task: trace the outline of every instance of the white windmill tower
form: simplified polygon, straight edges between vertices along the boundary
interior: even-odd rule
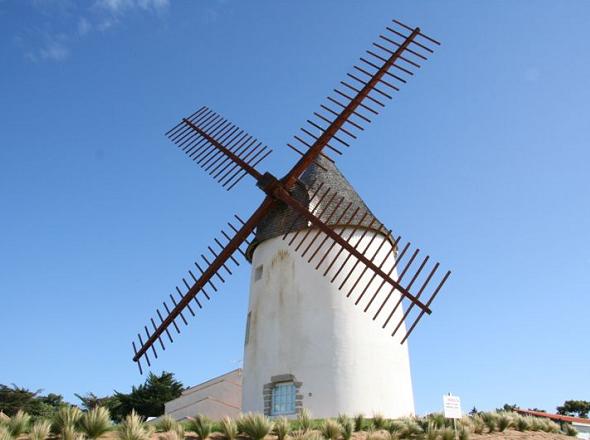
[[[144,329],[146,340],[138,333],[139,350],[133,341],[134,359],[142,372],[141,358],[151,365],[150,353],[157,358],[156,344],[165,349],[163,338],[173,342],[172,331],[180,332],[179,321],[187,325],[186,312],[194,316],[219,292],[216,283],[231,273],[241,255],[253,264],[246,332],[243,385],[243,410],[259,411],[271,415],[294,414],[303,407],[309,408],[317,417],[334,416],[340,413],[379,412],[389,417],[411,415],[414,410],[410,370],[406,340],[424,314],[432,312],[429,307],[451,272],[437,277],[438,263],[426,269],[430,257],[418,258],[418,250],[410,250],[375,218],[326,154],[327,149],[342,154],[335,146],[348,144],[378,112],[377,108],[402,86],[432,51],[429,44],[440,44],[419,31],[395,20],[362,61],[321,108],[295,138],[297,146],[287,144],[302,156],[281,180],[268,173],[260,173],[255,167],[272,151],[232,123],[204,106],[167,132],[168,137],[194,161],[229,190],[246,175],[250,175],[265,194],[264,201],[247,220],[225,231],[190,270],[170,299]]]
[[[365,307],[381,285],[380,281],[372,283],[357,306],[345,296],[354,284],[368,285],[367,272],[358,263],[342,287],[329,281],[339,271],[345,274],[352,270],[355,262],[334,246],[317,271],[307,260],[319,244],[317,239],[302,259],[300,255],[320,231],[300,222],[288,232],[295,213],[285,206],[272,211],[258,227],[255,239],[249,249],[252,261],[252,273],[244,352],[243,394],[243,411],[254,411],[272,415],[293,415],[305,406],[316,417],[334,417],[339,414],[380,413],[390,418],[414,415],[414,405],[407,344],[399,344],[406,333],[403,322],[395,337],[383,331],[379,323],[369,321],[358,309],[358,305]],[[328,225],[338,226],[346,237],[352,236],[353,242],[389,273],[395,262],[394,241],[381,226],[343,175],[328,160],[322,160],[323,170],[313,163],[301,177],[301,188],[296,193],[299,200],[307,205],[310,210],[323,213],[320,217]],[[382,289],[366,312],[372,315],[376,313],[389,290]],[[381,312],[386,318],[401,297],[397,291]],[[396,323],[401,321],[403,310],[399,306],[391,319]],[[328,187],[332,192],[324,197],[320,206],[314,206]],[[369,212],[359,228],[359,212]],[[391,276],[398,279],[395,267]],[[323,247],[327,250],[329,245],[327,240]],[[321,274],[328,268],[327,276]],[[355,218],[351,218],[358,207]]]

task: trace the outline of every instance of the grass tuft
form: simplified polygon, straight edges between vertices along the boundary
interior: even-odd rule
[[[32,426],[29,435],[29,440],[45,440],[49,437],[51,430],[51,423],[47,420],[37,420]]]
[[[387,421],[387,419],[381,413],[377,413],[373,415],[372,423],[373,422],[374,429],[379,430],[386,429]]]
[[[211,433],[213,428],[213,424],[211,420],[205,416],[199,414],[189,419],[188,426],[188,430],[195,432],[200,440],[205,440],[209,437]]]
[[[577,436],[578,432],[571,424],[570,424],[567,423],[562,426],[564,433],[568,436],[573,436],[571,437]]]
[[[133,410],[117,427],[119,440],[150,440],[154,430],[153,426],[147,425],[139,415]]]
[[[274,427],[273,431],[276,436],[278,440],[285,440],[291,431],[291,426],[289,420],[285,417],[278,417],[274,422]]]
[[[361,413],[354,415],[354,428],[355,432],[359,432],[365,429],[366,427],[366,423],[364,415]]]
[[[220,422],[220,428],[226,440],[235,440],[239,434],[238,429],[237,423],[231,418],[226,415]],[[281,440],[283,439],[278,439]]]
[[[93,440],[97,439],[111,430],[111,425],[110,414],[107,408],[97,406],[82,415],[79,421],[79,429],[88,439]]]
[[[336,440],[340,437],[341,433],[341,427],[338,422],[332,419],[325,419],[320,426],[320,432],[323,437],[327,440]]]
[[[29,431],[31,417],[25,412],[20,409],[17,413],[8,420],[6,426],[8,431],[11,436],[15,438]]]
[[[297,423],[299,430],[303,431],[303,433],[306,433],[312,429],[312,422],[311,415],[310,411],[306,408],[303,408],[298,415],[297,419]]]
[[[67,427],[69,431],[75,430],[78,423],[82,415],[81,411],[78,407],[72,406],[65,406],[60,408],[55,414],[53,418],[52,429],[53,433],[62,433]]]
[[[237,422],[238,430],[239,432],[244,434],[252,440],[261,440],[273,430],[273,424],[269,419],[269,418],[261,414],[253,413],[247,413],[239,417]]]

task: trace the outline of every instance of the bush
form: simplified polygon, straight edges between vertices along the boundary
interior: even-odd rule
[[[106,433],[111,430],[111,425],[110,414],[107,408],[100,407],[96,407],[81,415],[79,422],[79,427],[81,432],[84,433],[87,438],[93,440],[97,439]]]
[[[261,440],[273,430],[273,423],[265,415],[253,413],[248,413],[239,417],[237,423],[239,432],[246,434],[251,440]]]
[[[513,422],[514,426],[518,431],[523,432],[529,429],[529,424],[526,418],[520,415],[516,416]]]
[[[120,440],[151,440],[151,436],[154,431],[153,427],[145,424],[142,418],[133,410],[118,426],[118,436]]]
[[[405,439],[414,439],[418,438],[423,434],[423,430],[417,422],[413,419],[406,419],[404,422],[404,427],[400,434],[400,438]]]
[[[427,420],[428,420],[434,424],[435,428],[440,429],[445,428],[446,425],[447,427],[447,419],[445,419],[444,414],[440,413],[433,413],[429,415],[428,414]]]
[[[337,422],[332,419],[327,419],[323,421],[320,427],[320,431],[323,437],[328,440],[336,440],[340,437],[341,431],[341,427]]]
[[[570,424],[567,424],[567,423],[562,426],[564,433],[568,436],[573,436],[571,437],[577,436],[578,433],[576,429]]]
[[[373,420],[372,418],[373,425],[376,430],[380,430],[385,429],[387,424],[387,420],[382,414],[378,413],[377,413],[373,415]]]
[[[51,429],[51,423],[47,420],[39,420],[33,424],[30,431],[29,436],[29,440],[45,440],[49,437]]]
[[[364,414],[360,413],[354,416],[354,428],[355,432],[358,432],[364,430],[366,425]]]
[[[432,421],[427,424],[426,428],[423,428],[424,431],[423,440],[437,440],[437,439],[439,435],[439,431],[436,426],[434,422],[433,423]]]
[[[173,431],[177,423],[172,417],[168,415],[165,415],[157,421],[156,426],[156,431],[161,432],[166,432]]]
[[[212,432],[213,424],[211,420],[203,415],[198,414],[194,417],[189,419],[188,425],[188,429],[196,433],[200,440],[204,440],[208,438]]]
[[[13,440],[13,439],[8,430],[4,425],[0,425],[0,440]]]
[[[220,427],[221,431],[226,439],[227,440],[235,440],[238,435],[238,428],[236,423],[232,418],[225,416],[220,422]],[[279,440],[283,440],[280,437]]]
[[[511,417],[508,414],[504,413],[499,413],[496,420],[497,424],[497,427],[498,431],[503,432],[511,425],[512,421]]]
[[[19,410],[15,415],[10,418],[7,423],[7,428],[8,432],[11,436],[15,438],[22,434],[28,432],[31,418],[25,411]]]
[[[478,414],[477,414],[472,417],[473,431],[476,434],[481,434],[484,432],[486,425],[483,418]]]
[[[493,433],[496,429],[497,425],[496,418],[497,417],[495,413],[485,412],[480,414],[481,418],[482,418],[484,423],[487,428],[489,433]]]
[[[291,430],[291,426],[289,420],[285,417],[278,417],[274,422],[274,432],[278,439],[279,440],[283,440],[287,437]]]
[[[350,440],[352,437],[354,430],[354,425],[353,420],[347,417],[346,419],[342,419],[341,424],[340,422],[341,428],[341,432],[343,439],[344,440]]]
[[[455,431],[451,428],[445,428],[439,431],[441,440],[455,440]]]
[[[305,408],[304,407],[298,415],[297,420],[297,424],[299,428],[303,433],[307,433],[312,427],[311,413],[310,413],[308,409]]]
[[[59,409],[54,416],[52,426],[52,431],[55,433],[62,433],[66,428],[70,428],[69,431],[75,430],[75,428],[79,421],[82,415],[81,411],[78,407],[72,406],[64,406]]]
[[[470,433],[468,429],[464,428],[463,428],[459,430],[458,435],[458,440],[469,440],[470,438]]]

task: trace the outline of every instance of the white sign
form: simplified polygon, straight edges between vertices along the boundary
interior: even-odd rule
[[[444,395],[443,400],[444,414],[445,418],[458,419],[462,418],[461,405],[460,397],[451,395]]]

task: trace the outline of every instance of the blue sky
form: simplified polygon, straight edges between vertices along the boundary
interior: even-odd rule
[[[233,213],[248,216],[262,196],[249,181],[227,193],[185,158],[162,134],[181,117],[206,104],[276,149],[265,165],[279,175],[296,159],[285,144],[393,17],[418,26],[444,44],[339,162],[340,167],[378,217],[453,270],[453,277],[409,341],[417,412],[439,410],[443,393],[452,392],[463,398],[463,407],[494,408],[506,402],[552,410],[566,399],[590,399],[590,353],[587,349],[590,280],[589,125],[590,110],[589,1],[333,1],[0,0],[0,121],[0,330],[2,335],[0,382],[60,393],[74,403],[74,393],[125,391],[142,380],[131,361],[130,342],[137,330]],[[187,386],[241,365],[249,268],[242,268],[198,321],[194,320],[154,367],[174,372]]]

